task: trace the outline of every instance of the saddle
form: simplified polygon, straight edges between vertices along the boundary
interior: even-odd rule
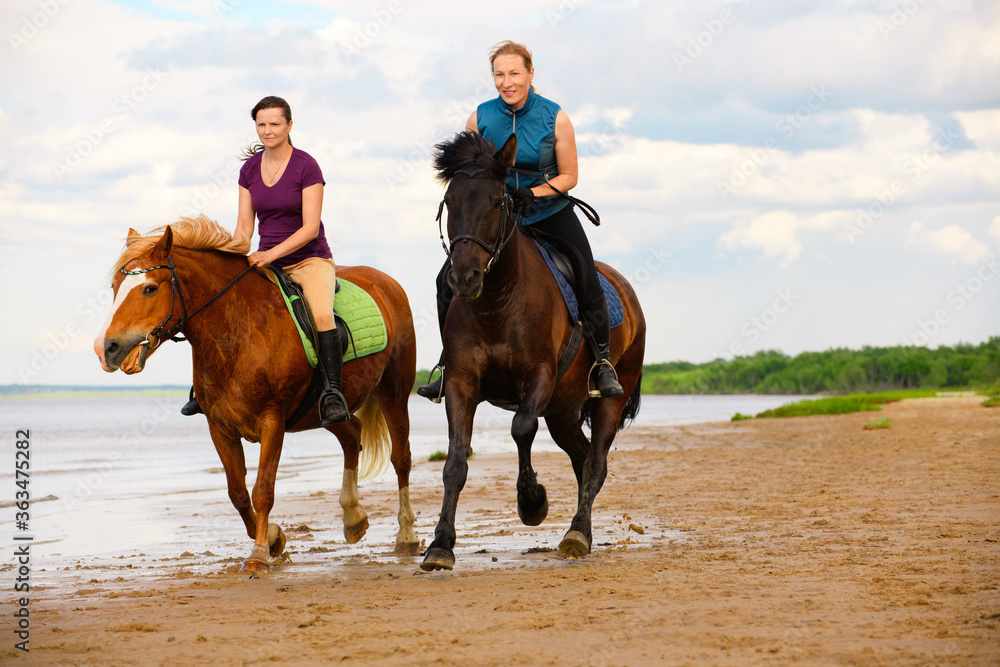
[[[570,319],[575,323],[568,341],[557,364],[557,380],[561,378],[569,368],[576,356],[582,342],[585,338],[591,353],[595,359],[600,357],[597,344],[589,327],[583,326],[583,315],[577,295],[583,291],[577,269],[584,270],[582,255],[574,248],[565,246],[557,239],[532,228],[522,226],[521,228],[536,244],[540,253],[550,270],[561,292]],[[608,280],[602,275],[598,274],[603,289],[608,300],[610,323],[611,328],[620,325],[623,320],[624,313],[620,298]]]
[[[344,362],[382,351],[388,344],[387,330],[381,311],[370,294],[350,281],[337,278],[335,292],[338,296],[334,310],[334,315],[342,346]],[[305,397],[299,407],[286,422],[286,428],[290,428],[301,418],[316,401],[323,388],[323,374],[319,367],[317,334],[313,317],[299,285],[289,278],[279,267],[269,267],[273,278],[299,333],[307,359],[314,370],[312,379]]]
[[[281,268],[271,266],[270,269],[273,275],[288,309],[296,325],[311,367],[315,369],[318,365],[317,342],[317,333],[312,315],[299,284],[293,281]],[[350,330],[344,319],[334,306],[334,315],[337,327],[341,340],[341,350],[349,350]],[[335,286],[335,295],[340,292],[341,285],[338,277]]]
[[[571,321],[579,321],[584,318],[579,303],[578,295],[584,292],[579,275],[584,271],[583,258],[575,248],[565,246],[559,239],[530,228],[522,228],[528,236],[534,240],[560,289]],[[611,329],[619,326],[624,318],[624,309],[619,295],[607,278],[598,273],[601,286],[607,300]]]

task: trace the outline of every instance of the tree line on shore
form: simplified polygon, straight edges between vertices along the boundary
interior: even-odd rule
[[[1000,335],[979,344],[960,344],[932,349],[917,346],[867,347],[857,350],[838,348],[820,352],[807,352],[791,357],[779,351],[761,351],[749,356],[722,359],[700,364],[681,361],[644,365],[641,392],[649,394],[708,394],[731,393],[786,394],[858,393],[899,389],[931,388],[936,389],[979,387],[996,383],[1000,378]]]

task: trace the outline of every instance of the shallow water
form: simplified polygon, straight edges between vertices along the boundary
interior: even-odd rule
[[[14,535],[33,537],[32,552],[36,584],[65,582],[67,571],[78,573],[77,581],[86,581],[86,569],[99,563],[104,567],[127,554],[131,563],[175,560],[185,552],[220,556],[223,564],[250,550],[242,525],[228,499],[224,472],[212,445],[204,417],[184,417],[178,413],[185,397],[127,397],[21,398],[0,400],[0,419],[9,435],[0,448],[9,465],[0,466],[0,505],[4,545],[14,545]],[[327,560],[377,559],[390,557],[396,526],[394,507],[389,520],[372,521],[367,538],[357,545],[345,545],[341,531],[338,497],[342,473],[342,454],[338,441],[329,433],[321,430],[286,435],[276,489],[276,497],[326,493],[331,510],[296,546],[316,551],[299,556],[300,561],[320,552]],[[727,420],[736,412],[756,413],[803,397],[775,396],[644,396],[636,426],[653,427]],[[447,424],[443,407],[413,396],[409,405],[411,420],[411,449],[414,462],[424,462],[433,451],[447,451]],[[517,451],[509,432],[512,414],[484,403],[477,412],[473,451],[484,457]],[[23,428],[30,429],[30,520],[27,532],[14,529],[14,432]],[[508,520],[491,522],[502,532],[500,539],[478,534],[475,547],[464,547],[466,557],[485,547],[502,560],[503,549],[518,550],[540,545],[538,535],[518,523],[514,511]],[[440,487],[440,466],[415,465],[410,484],[415,488]],[[376,479],[361,483],[362,501],[373,489],[394,496],[395,476],[391,468]],[[245,444],[249,485],[255,478],[259,444]],[[558,451],[542,423],[535,441],[534,451]],[[423,536],[432,534],[436,510],[418,517],[418,533]]]

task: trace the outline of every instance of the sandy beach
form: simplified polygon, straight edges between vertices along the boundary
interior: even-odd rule
[[[391,490],[361,491],[373,527],[360,545],[348,548],[340,534],[339,488],[282,495],[280,520],[288,536],[288,561],[276,564],[268,576],[252,580],[237,571],[251,544],[237,534],[235,511],[221,503],[197,508],[200,525],[224,524],[217,549],[153,559],[141,553],[70,570],[31,590],[30,654],[15,650],[13,604],[1,620],[0,662],[39,665],[229,665],[341,663],[403,665],[593,665],[710,664],[997,665],[1000,653],[1000,409],[980,408],[981,396],[904,400],[879,413],[634,429],[621,433],[609,462],[610,475],[595,506],[594,551],[582,560],[561,560],[554,551],[574,511],[576,487],[566,455],[543,451],[533,461],[549,494],[550,517],[536,529],[522,526],[516,517],[516,454],[476,455],[459,505],[457,561],[454,572],[422,573],[414,559],[391,555],[397,500]],[[441,500],[440,482],[411,487],[419,536],[429,543]],[[415,462],[415,479],[439,479],[441,463]],[[195,522],[183,520],[190,508],[172,507],[178,531]],[[865,423],[888,416],[892,429],[864,430]]]

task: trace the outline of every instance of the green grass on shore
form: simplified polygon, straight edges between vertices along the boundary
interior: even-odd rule
[[[787,404],[774,409],[767,410],[756,415],[757,418],[795,417],[817,415],[831,415],[870,411],[880,411],[883,404],[897,401],[908,398],[927,398],[936,396],[938,391],[930,389],[916,389],[882,392],[871,394],[853,394],[801,401]],[[733,421],[747,419],[749,416],[737,414],[733,416]]]
[[[987,397],[982,403],[982,407],[1000,407],[1000,381],[998,381],[983,388],[976,392]]]

